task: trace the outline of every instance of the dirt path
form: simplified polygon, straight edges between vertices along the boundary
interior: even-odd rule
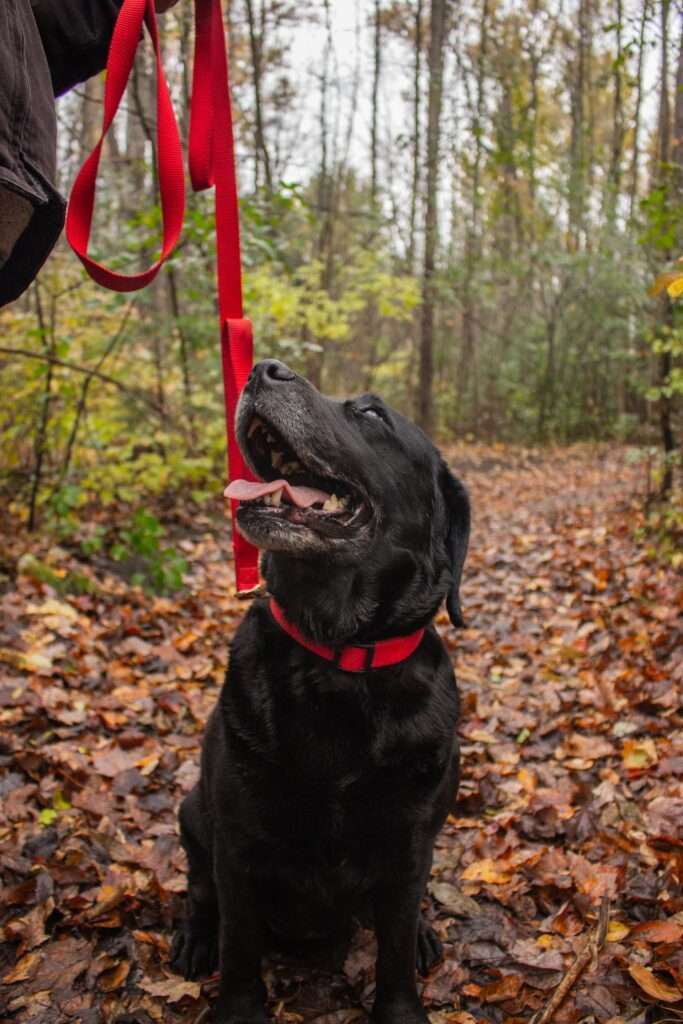
[[[528,1019],[547,1002],[594,930],[601,905],[610,916],[605,943],[557,1012],[557,1022],[640,1020],[680,1016],[683,1003],[683,720],[680,714],[683,677],[683,589],[682,578],[649,562],[645,542],[634,540],[642,475],[620,451],[535,453],[467,448],[452,451],[452,462],[471,489],[476,517],[463,597],[469,628],[456,634],[440,619],[444,638],[453,651],[463,698],[463,781],[458,801],[439,842],[427,910],[445,944],[445,958],[426,981],[423,994],[435,1024],[505,1023]],[[0,599],[0,1020],[41,1024],[195,1022],[216,986],[187,984],[167,971],[171,922],[181,906],[184,867],[174,830],[177,801],[194,783],[201,730],[224,671],[227,642],[243,610],[230,596],[225,542],[216,543],[211,520],[193,517],[194,532],[184,543],[192,584],[181,598],[150,598],[114,577],[95,572],[96,593],[62,597],[24,570]],[[275,962],[267,968],[273,1015],[286,1024],[314,1020],[337,1024],[362,1018],[372,999],[372,935],[361,932],[345,964],[331,972]],[[45,544],[32,550],[58,574],[90,574],[90,567]],[[0,564],[11,567],[26,550],[26,539],[4,540]]]

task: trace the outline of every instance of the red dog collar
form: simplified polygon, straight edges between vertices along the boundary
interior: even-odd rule
[[[425,632],[424,627],[409,635],[376,642],[372,644],[360,646],[347,646],[339,649],[317,644],[307,638],[293,625],[289,623],[277,602],[271,596],[270,603],[270,611],[278,625],[301,646],[345,671],[358,673],[393,665],[405,660],[417,649]]]

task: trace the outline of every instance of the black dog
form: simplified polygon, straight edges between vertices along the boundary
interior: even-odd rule
[[[221,1024],[260,1024],[267,1020],[260,966],[264,951],[282,942],[313,949],[332,934],[350,936],[356,915],[370,909],[378,941],[377,982],[373,1018],[379,1024],[424,1024],[427,1018],[416,991],[415,966],[425,973],[441,953],[438,939],[421,918],[420,906],[430,869],[434,841],[456,791],[458,779],[457,692],[448,655],[430,621],[445,597],[452,623],[462,625],[458,589],[469,535],[469,501],[426,435],[373,395],[343,402],[330,400],[280,362],[269,360],[255,366],[238,408],[237,435],[243,454],[262,483],[234,482],[228,492],[242,499],[238,514],[239,530],[264,551],[263,573],[273,600],[256,600],[235,635],[225,684],[206,729],[199,783],[181,805],[181,837],[189,859],[187,916],[173,943],[172,966],[190,979],[213,970],[220,957],[220,988],[213,1019]]]

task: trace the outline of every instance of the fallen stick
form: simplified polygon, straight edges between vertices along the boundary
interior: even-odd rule
[[[598,922],[587,938],[585,944],[577,955],[575,960],[555,990],[547,1005],[542,1011],[538,1011],[531,1019],[530,1024],[549,1024],[555,1014],[583,972],[590,963],[595,970],[599,952],[605,941],[609,917],[609,902],[606,896],[602,899]]]

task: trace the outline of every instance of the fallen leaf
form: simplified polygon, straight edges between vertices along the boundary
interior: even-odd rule
[[[651,970],[644,966],[637,964],[631,964],[628,968],[628,972],[641,988],[651,996],[666,1003],[674,1003],[683,999],[683,993],[675,986],[669,985],[657,978]]]
[[[168,1003],[176,1003],[187,997],[196,1000],[201,995],[201,985],[197,982],[189,982],[172,978],[166,978],[165,980],[155,981],[143,979],[138,983],[139,987],[152,996],[165,999]]]
[[[477,902],[472,898],[463,894],[457,886],[445,882],[431,881],[429,889],[433,896],[451,912],[457,916],[468,917],[476,916],[482,912]]]
[[[611,942],[618,942],[625,938],[630,932],[630,928],[625,923],[615,920],[611,920],[608,926],[606,936],[606,941]]]
[[[623,755],[622,753],[624,767],[628,769],[640,769],[649,768],[658,762],[658,756],[656,747],[653,739],[625,739],[623,746]]]
[[[655,920],[640,923],[635,925],[631,930],[631,937],[655,943],[661,942],[674,943],[679,942],[683,937],[683,924],[664,920]]]
[[[490,858],[484,858],[484,859],[476,861],[469,865],[462,873],[461,877],[463,881],[479,881],[491,884],[505,884],[509,882],[514,874],[514,869],[503,870],[500,866],[499,862]]]
[[[34,976],[44,955],[40,953],[29,953],[18,961],[10,971],[1,978],[3,984],[13,984],[17,982],[28,980]]]
[[[515,974],[505,975],[496,981],[482,987],[480,993],[479,997],[483,1003],[495,1003],[502,1002],[508,999],[516,998],[520,991],[523,983],[522,976]]]
[[[129,974],[131,965],[128,961],[122,961],[115,967],[107,970],[100,974],[97,981],[97,985],[101,992],[112,992],[118,990],[123,985]]]

